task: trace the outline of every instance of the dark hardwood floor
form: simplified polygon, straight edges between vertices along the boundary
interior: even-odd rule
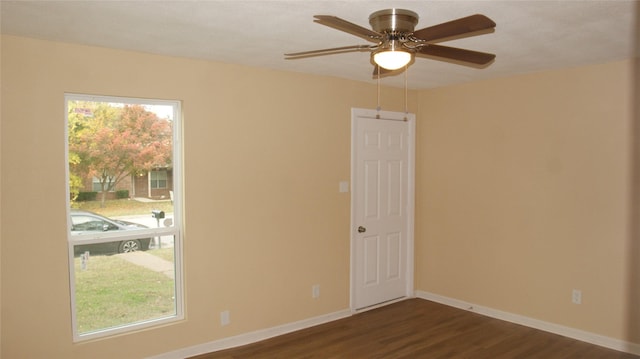
[[[197,356],[191,359],[274,358],[307,358],[311,359],[348,358],[471,358],[476,359],[493,358],[589,358],[640,358],[633,355],[612,350],[515,324],[495,319],[421,299],[410,299],[346,318],[245,346]]]

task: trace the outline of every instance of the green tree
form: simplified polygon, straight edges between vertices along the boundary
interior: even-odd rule
[[[68,106],[69,110],[68,119],[70,179],[73,193],[74,180],[77,181],[76,176],[80,178],[98,178],[100,185],[101,205],[104,206],[107,193],[113,190],[122,179],[133,174],[155,168],[171,166],[172,140],[172,123],[167,119],[161,119],[154,113],[146,110],[143,105],[127,105],[85,101],[71,101]]]

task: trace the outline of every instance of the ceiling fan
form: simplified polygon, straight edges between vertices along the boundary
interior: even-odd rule
[[[496,25],[494,21],[483,15],[477,14],[432,26],[415,31],[414,27],[418,24],[418,15],[413,11],[402,9],[385,9],[373,13],[368,17],[372,30],[366,28],[334,16],[326,15],[314,15],[315,22],[362,38],[375,44],[369,45],[356,45],[284,54],[286,59],[294,59],[351,52],[371,52],[371,61],[374,66],[373,75],[387,75],[402,71],[408,64],[413,62],[416,56],[437,59],[477,67],[487,66],[496,58],[493,54],[439,45],[434,43],[493,32]]]

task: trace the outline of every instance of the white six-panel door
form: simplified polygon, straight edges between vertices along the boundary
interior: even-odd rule
[[[352,116],[352,264],[352,309],[358,310],[412,295],[413,288],[413,168],[415,115],[411,114],[360,109],[352,109]]]

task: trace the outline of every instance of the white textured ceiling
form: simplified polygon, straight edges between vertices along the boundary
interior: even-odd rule
[[[543,70],[614,61],[632,57],[635,53],[634,20],[636,0],[491,1],[305,1],[299,0],[267,1],[16,1],[0,0],[1,33],[58,41],[239,64],[338,77],[373,83],[369,54],[359,52],[285,61],[283,53],[369,43],[357,37],[313,22],[313,15],[333,15],[368,28],[368,15],[378,10],[390,8],[403,8],[419,13],[418,29],[478,13],[486,15],[497,23],[495,33],[446,42],[442,44],[497,54],[496,61],[484,70],[427,59],[418,59],[409,69],[408,87],[422,89]],[[404,86],[404,75],[382,78],[383,85]]]

